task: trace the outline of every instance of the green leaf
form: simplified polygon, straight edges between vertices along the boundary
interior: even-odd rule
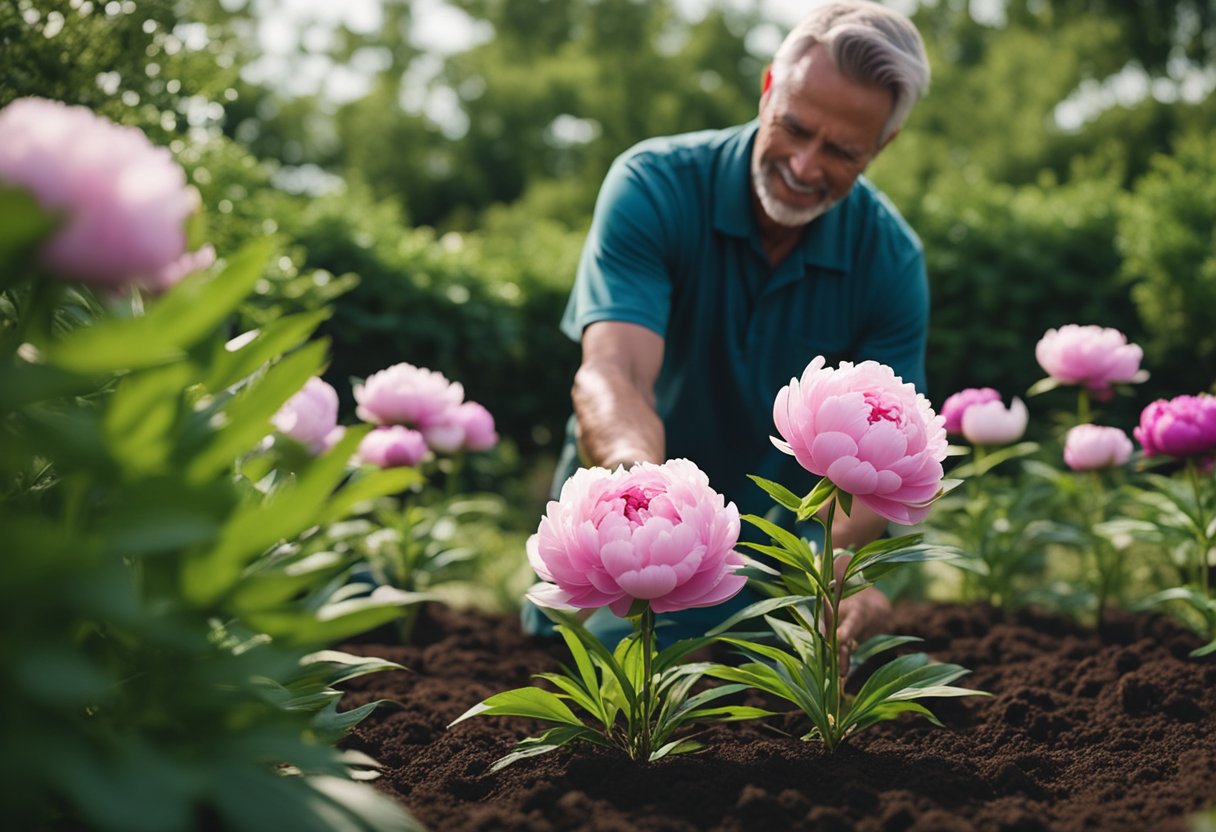
[[[1055,389],[1061,386],[1064,383],[1054,377],[1046,377],[1034,383],[1027,391],[1026,396],[1031,397],[1036,396]]]
[[[648,760],[650,763],[671,755],[696,752],[704,748],[703,744],[690,739],[673,740],[652,752]]]
[[[30,191],[18,188],[0,188],[0,272],[6,284],[18,258],[31,254],[36,246],[56,228],[58,220],[44,212]]]
[[[283,404],[302,388],[310,377],[317,374],[325,361],[328,345],[326,341],[316,341],[285,357],[260,378],[227,403],[223,409],[211,415],[209,421],[215,429],[205,446],[195,451],[185,465],[186,478],[195,482],[208,480],[229,469],[237,457],[248,452],[273,430],[270,420]]]
[[[729,617],[718,625],[707,632],[707,636],[716,637],[728,631],[737,624],[745,620],[767,615],[777,610],[804,603],[815,604],[816,600],[814,596],[785,596],[765,599],[753,603]]]
[[[448,725],[449,728],[469,718],[480,715],[493,716],[513,716],[531,718],[560,723],[582,729],[586,729],[583,724],[557,695],[537,687],[526,687],[511,690],[491,696],[474,706]]]
[[[803,500],[783,485],[754,475],[747,476],[758,485],[780,505],[795,513],[800,509]]]
[[[321,323],[331,317],[332,309],[327,307],[320,310],[282,317],[262,326],[253,340],[234,351],[229,351],[224,345],[217,345],[204,386],[208,391],[215,393],[230,387],[245,379],[266,365],[305,342]]]
[[[193,378],[194,370],[188,363],[180,362],[132,373],[123,379],[108,401],[103,414],[103,430],[111,453],[127,471],[139,474],[162,471],[168,466],[183,405],[182,392]]]
[[[253,570],[246,573],[234,588],[230,600],[233,609],[239,612],[248,612],[276,606],[288,601],[306,589],[322,585],[348,565],[348,557],[334,551],[323,551],[280,562],[254,565]]]
[[[247,613],[249,625],[288,645],[303,645],[332,644],[376,628],[400,617],[405,606],[433,599],[432,595],[406,592],[382,585],[370,595],[327,604],[314,612],[309,610],[273,608]]]
[[[600,693],[600,684],[591,657],[583,643],[576,634],[570,628],[563,626],[557,626],[556,630],[564,640],[574,659],[583,687],[592,703],[588,710],[599,718],[609,728]]]
[[[905,644],[920,642],[924,640],[914,636],[889,635],[881,634],[872,637],[861,643],[851,654],[851,662],[854,667],[860,666],[873,657],[886,651]]]
[[[1040,446],[1034,442],[1023,442],[1016,445],[991,450],[980,459],[959,466],[951,472],[953,476],[961,480],[966,478],[983,476],[997,466],[1007,461],[1027,456],[1038,451]]]
[[[292,538],[315,522],[326,500],[345,473],[346,462],[354,452],[365,428],[351,428],[329,452],[314,460],[293,485],[279,490],[263,503],[253,503],[239,509],[224,526],[219,543],[213,549],[192,553],[182,570],[183,592],[186,597],[200,604],[214,600],[234,586],[247,562],[281,540]]]
[[[798,521],[802,522],[813,519],[824,505],[838,494],[838,488],[826,477],[822,477],[812,490],[801,502],[796,514]]]
[[[782,547],[796,559],[795,563],[804,564],[797,567],[809,571],[813,571],[813,552],[809,543],[788,530],[762,517],[750,515],[743,515],[740,519],[751,524],[767,534],[775,542]]]
[[[559,689],[563,694],[589,714],[594,717],[607,729],[611,728],[611,723],[599,703],[578,681],[568,674],[556,673],[541,673],[534,676],[549,682]],[[597,697],[599,692],[597,686],[595,693]]]
[[[491,766],[490,771],[495,772],[521,760],[553,752],[575,740],[583,740],[602,745],[606,744],[599,736],[589,729],[582,727],[559,726],[548,730],[538,737],[526,739],[518,744],[513,752],[499,759]]]
[[[363,467],[353,476],[351,481],[330,498],[319,521],[323,524],[332,523],[345,519],[360,503],[386,496],[398,494],[424,482],[425,478],[419,469],[406,467],[387,469]]]
[[[46,347],[50,362],[70,371],[86,373],[114,372],[154,366],[183,357],[187,349],[212,332],[252,290],[270,254],[270,241],[262,240],[250,244],[230,260],[228,266],[218,273],[201,272],[186,278],[157,300],[145,316],[123,319],[111,318],[74,330],[61,340]]]
[[[371,786],[340,777],[316,775],[306,778],[307,784],[340,811],[342,816],[349,819],[345,823],[331,822],[328,827],[333,830],[351,828],[373,832],[425,832],[425,827],[410,815],[405,809]]]

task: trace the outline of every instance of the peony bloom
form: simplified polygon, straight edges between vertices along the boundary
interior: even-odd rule
[[[449,410],[458,407],[463,401],[464,393],[462,385],[450,381],[441,373],[406,363],[399,363],[369,376],[364,383],[355,385],[354,396],[358,405],[356,413],[361,420],[378,425],[405,425],[423,430],[443,422]]]
[[[942,406],[941,413],[945,421],[945,428],[948,434],[960,434],[962,430],[962,421],[963,413],[973,405],[1002,400],[1000,394],[995,388],[967,388],[952,395],[946,399]]]
[[[1070,429],[1066,436],[1063,452],[1064,461],[1071,470],[1078,471],[1088,471],[1121,466],[1127,463],[1133,450],[1132,442],[1125,433],[1117,428],[1090,424],[1081,424]]]
[[[417,466],[427,456],[428,448],[422,434],[401,425],[376,427],[361,440],[356,456],[362,462],[385,468]]]
[[[1139,426],[1132,432],[1143,448],[1146,456],[1167,455],[1177,457],[1183,457],[1216,453],[1216,398],[1208,395],[1193,396],[1182,395],[1169,400],[1158,400],[1153,402],[1142,411]]]
[[[539,606],[586,609],[607,606],[619,617],[627,614],[635,599],[647,600],[653,612],[662,613],[715,605],[736,595],[747,581],[736,571],[743,566],[742,557],[733,550],[739,535],[738,509],[710,487],[707,476],[689,460],[675,459],[660,465],[641,463],[628,470],[580,469],[566,482],[557,501],[550,501],[536,533],[528,539],[527,550],[531,565],[543,582],[532,587],[527,596]]]
[[[870,360],[855,365],[843,361],[836,370],[824,367],[825,359],[821,355],[811,361],[800,379],[794,379],[778,392],[774,405],[774,422],[783,440],[772,439],[777,448],[794,456],[809,472],[828,478],[832,483],[890,521],[911,525],[923,519],[941,488],[947,443],[943,417],[936,415],[927,400],[886,366]]]
[[[1091,325],[1085,326],[1070,324],[1057,329],[1049,329],[1036,346],[1035,352],[1038,362],[1048,375],[1065,384],[1082,385],[1100,395],[1110,394],[1113,383],[1129,383],[1143,380],[1144,376],[1141,372],[1142,349],[1137,345],[1128,343],[1125,335],[1116,329]]]
[[[114,124],[86,109],[35,97],[16,100],[0,111],[0,185],[15,186],[28,190],[47,214],[61,218],[60,226],[39,251],[40,264],[57,274],[113,290],[132,282],[153,289],[164,289],[195,268],[200,261],[182,259],[186,254],[186,219],[199,208],[198,192],[188,186],[185,174],[166,149],[155,147],[139,129]]]
[[[440,453],[453,453],[461,450],[478,451],[489,450],[497,444],[498,440],[493,417],[485,407],[475,402],[465,402],[441,414],[437,421],[421,431],[430,448]]]
[[[314,455],[326,451],[341,438],[342,432],[337,423],[339,400],[333,387],[315,375],[307,381],[304,387],[290,398],[271,419],[272,423],[279,432],[306,446]]]
[[[961,429],[963,435],[971,444],[989,446],[1010,444],[1021,438],[1025,431],[1028,423],[1028,411],[1025,405],[1020,399],[1015,397],[1007,409],[1000,400],[987,402],[971,407],[963,414]]]
[[[457,409],[459,419],[464,429],[464,449],[472,451],[486,451],[492,449],[498,442],[499,438],[495,428],[495,422],[493,417],[485,407],[475,402],[466,402]]]

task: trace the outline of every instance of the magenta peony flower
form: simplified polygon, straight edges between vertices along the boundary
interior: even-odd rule
[[[528,539],[527,550],[531,565],[543,582],[532,587],[527,596],[538,606],[587,609],[607,606],[618,616],[626,615],[635,599],[647,600],[656,614],[715,605],[736,595],[747,581],[735,571],[743,566],[742,557],[733,550],[739,535],[738,509],[710,487],[707,476],[689,460],[675,459],[660,465],[640,463],[628,470],[581,469],[564,484],[558,501],[550,501],[536,533]]]
[[[367,434],[361,441],[356,455],[361,462],[376,465],[382,468],[405,467],[413,467],[421,463],[428,453],[428,447],[421,433],[403,426],[395,425],[377,427]]]
[[[1081,424],[1070,429],[1066,436],[1063,452],[1063,458],[1068,467],[1075,471],[1090,471],[1105,468],[1122,466],[1127,463],[1133,450],[1132,442],[1125,433],[1117,428],[1090,424]]]
[[[458,407],[463,401],[464,393],[462,385],[450,381],[441,373],[406,363],[399,363],[369,376],[364,383],[354,385],[354,396],[358,404],[356,413],[361,420],[378,425],[405,425],[423,430],[443,422],[449,410]]]
[[[271,419],[272,423],[279,432],[306,446],[314,454],[319,454],[329,449],[342,436],[338,431],[337,422],[339,399],[333,387],[315,375],[307,381],[304,387],[290,398]]]
[[[809,363],[800,379],[794,379],[778,392],[774,405],[774,421],[783,440],[772,439],[779,449],[794,456],[807,471],[824,477],[885,518],[902,524],[916,524],[927,514],[930,504],[940,491],[947,445],[943,416],[936,415],[926,399],[885,365],[869,360],[858,365],[842,361],[838,369],[824,368],[825,359],[820,355]]]
[[[153,289],[163,289],[182,277],[195,261],[181,261],[186,252],[185,220],[200,207],[197,191],[187,185],[185,174],[166,149],[155,147],[140,130],[112,123],[85,108],[37,98],[18,99],[0,111],[0,184],[28,189],[46,213],[62,218],[61,226],[42,247],[38,256],[43,266],[57,274],[112,289],[135,283]]]
[[[1038,362],[1048,375],[1063,383],[1081,385],[1102,396],[1109,394],[1113,383],[1129,383],[1141,381],[1144,377],[1140,370],[1143,350],[1137,345],[1128,343],[1125,335],[1116,329],[1091,325],[1085,326],[1070,324],[1057,329],[1049,329],[1036,346],[1035,352]]]
[[[1028,423],[1028,411],[1024,403],[1018,398],[1014,398],[1009,408],[1005,408],[1000,399],[975,405],[967,410],[962,417],[961,432],[968,441],[975,445],[983,445],[987,446],[1011,444],[1021,438],[1025,431]]]
[[[1000,392],[992,388],[967,388],[955,393],[946,399],[941,409],[941,413],[945,421],[945,428],[948,434],[960,434],[962,430],[962,418],[965,411],[973,405],[1001,400]]]
[[[1216,398],[1208,395],[1193,396],[1182,395],[1169,400],[1157,400],[1148,405],[1142,412],[1139,426],[1132,432],[1142,446],[1146,456],[1167,455],[1177,457],[1184,457],[1216,453]]]

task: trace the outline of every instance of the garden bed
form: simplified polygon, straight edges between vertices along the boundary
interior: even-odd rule
[[[528,683],[531,673],[554,669],[565,648],[521,635],[515,619],[427,607],[410,646],[364,643],[347,649],[394,660],[410,669],[366,676],[351,683],[344,708],[377,698],[394,699],[400,706],[383,706],[356,729],[344,744],[371,754],[386,767],[376,786],[401,800],[429,828],[446,832],[477,830],[880,830],[1185,830],[1188,815],[1216,803],[1216,661],[1186,657],[1201,641],[1162,616],[1113,617],[1099,634],[1059,617],[978,607],[909,605],[897,608],[891,631],[922,636],[932,656],[974,669],[960,684],[991,691],[992,696],[929,701],[945,729],[908,716],[853,737],[834,755],[793,738],[806,727],[799,716],[712,727],[702,737],[711,747],[700,753],[637,766],[615,752],[583,746],[524,761],[493,774],[489,765],[540,726],[523,719],[479,717],[448,730],[446,725],[485,696]]]

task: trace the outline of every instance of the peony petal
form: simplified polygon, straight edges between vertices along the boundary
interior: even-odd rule
[[[849,457],[845,457],[836,460],[827,469],[826,476],[839,488],[856,496],[868,494],[873,491],[877,481],[877,475],[874,468],[870,463]]]
[[[664,596],[675,588],[677,581],[675,571],[670,567],[662,565],[651,565],[622,574],[618,578],[618,582],[622,590],[634,598],[647,600]]]

